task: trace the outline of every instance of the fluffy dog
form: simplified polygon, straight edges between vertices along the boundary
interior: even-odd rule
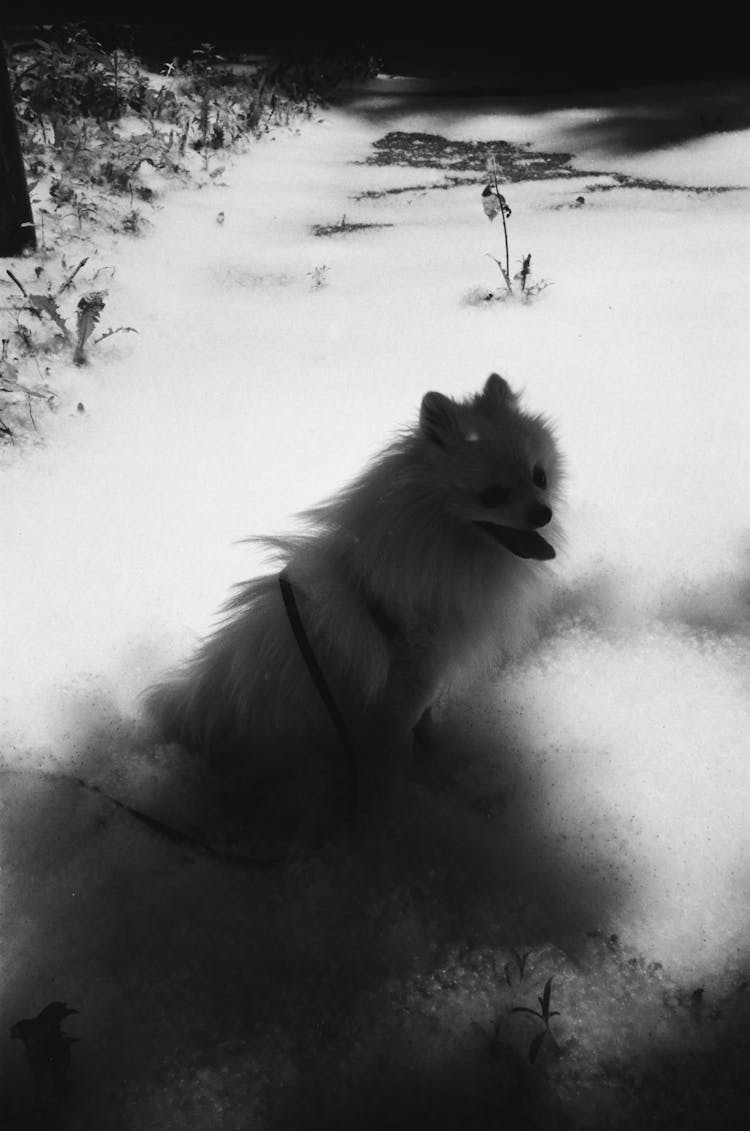
[[[164,737],[210,757],[233,800],[257,814],[261,779],[296,780],[312,805],[316,782],[355,775],[360,783],[399,760],[410,746],[413,728],[443,685],[475,658],[511,654],[524,644],[533,625],[538,586],[560,538],[555,512],[561,491],[561,460],[551,427],[543,417],[526,413],[505,379],[493,372],[480,393],[460,402],[434,391],[424,395],[417,424],[397,437],[348,488],[305,514],[311,529],[300,536],[267,540],[283,563],[283,592],[276,572],[243,583],[227,604],[223,624],[200,645],[185,667],[152,691],[148,702]]]

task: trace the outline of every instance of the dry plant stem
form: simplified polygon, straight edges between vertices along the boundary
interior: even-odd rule
[[[28,297],[28,293],[24,286],[16,276],[10,269],[6,269],[6,272],[13,282],[17,285],[24,297]]]
[[[72,284],[72,282],[76,275],[88,261],[88,257],[86,257],[81,260],[77,266],[64,282],[62,283],[57,292],[58,296]]]
[[[504,199],[500,192],[497,177],[496,163],[493,157],[491,168],[495,190],[500,204],[500,212],[504,231],[505,253],[506,258],[505,263],[505,269],[500,267],[504,277],[509,294],[512,294],[512,285],[510,280],[509,265],[509,244],[504,203]]]
[[[126,326],[122,326],[115,329],[110,328],[100,336],[93,339],[93,343],[97,344],[109,337],[120,332],[130,332],[139,333],[134,327]]]

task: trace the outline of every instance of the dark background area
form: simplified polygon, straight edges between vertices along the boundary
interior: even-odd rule
[[[184,58],[202,42],[209,42],[225,55],[267,51],[308,59],[320,54],[375,58],[387,72],[465,76],[474,90],[566,90],[650,82],[744,77],[750,72],[746,42],[736,7],[733,14],[718,8],[601,3],[597,6],[481,3],[424,7],[379,5],[372,2],[295,6],[273,0],[264,4],[219,3],[199,8],[138,0],[116,7],[84,0],[17,0],[3,5],[0,25],[6,38],[15,39],[38,30],[39,25],[80,21],[108,47],[119,45],[131,48],[153,66],[177,56]]]

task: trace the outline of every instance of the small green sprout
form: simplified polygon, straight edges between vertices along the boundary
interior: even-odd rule
[[[550,1011],[551,985],[554,978],[550,977],[545,984],[543,994],[537,998],[541,1008],[541,1012],[528,1007],[513,1007],[510,1012],[524,1012],[538,1018],[544,1023],[545,1028],[533,1038],[530,1044],[528,1056],[530,1063],[534,1063],[548,1033],[554,1042],[554,1035],[550,1032],[549,1024],[552,1017],[560,1015],[558,1011]]]

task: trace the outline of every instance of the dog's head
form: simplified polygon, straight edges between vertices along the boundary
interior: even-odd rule
[[[517,557],[545,561],[555,557],[555,547],[538,531],[551,525],[560,492],[562,473],[561,461],[552,429],[543,417],[522,412],[518,398],[505,379],[493,372],[480,394],[460,403],[437,392],[428,392],[422,400],[419,428],[435,470],[439,469],[441,484],[445,489],[447,510],[479,536],[490,539]]]

